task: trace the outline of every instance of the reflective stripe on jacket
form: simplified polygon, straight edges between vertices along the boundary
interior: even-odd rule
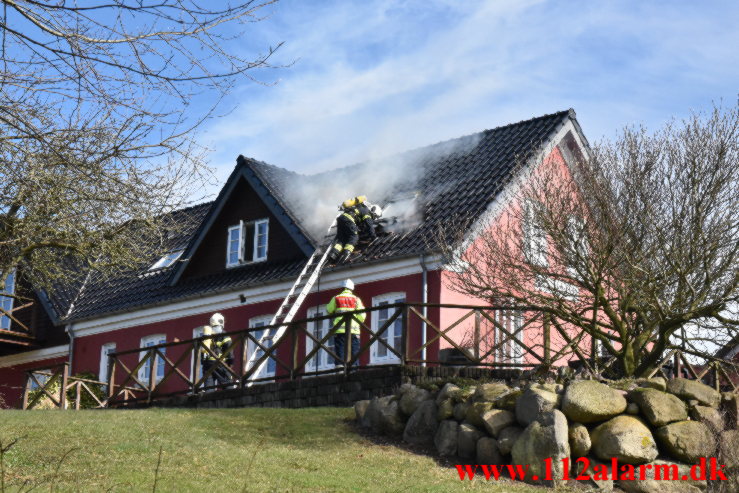
[[[219,337],[214,337],[210,339],[204,339],[201,344],[209,349],[217,356],[221,356],[230,345],[232,341],[230,337],[224,334]],[[201,354],[203,360],[214,360],[216,359],[209,353],[204,350]],[[205,326],[204,328],[203,335],[211,335],[216,334],[210,326]],[[229,359],[228,356],[224,361]]]
[[[352,291],[348,289],[344,289],[341,293],[332,298],[326,308],[328,314],[338,314],[358,310],[363,310],[364,306],[361,300],[358,296],[354,295]],[[364,322],[366,317],[366,313],[355,314],[351,322],[351,333],[357,335],[361,332],[359,322]],[[345,324],[341,323],[336,333],[341,334],[345,334]],[[338,317],[333,320],[334,327],[342,321],[342,318]]]

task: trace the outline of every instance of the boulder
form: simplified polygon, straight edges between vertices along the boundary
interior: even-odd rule
[[[516,422],[514,414],[510,411],[499,409],[492,409],[487,411],[482,415],[481,419],[484,428],[488,433],[494,437],[498,437],[501,430],[512,425]]]
[[[603,421],[624,412],[627,406],[627,402],[622,393],[599,382],[591,380],[581,380],[570,383],[564,394],[561,407],[563,412],[569,420],[582,423],[591,423]]]
[[[368,419],[366,419],[366,412],[371,400],[361,400],[354,403],[354,409],[357,421],[362,427],[370,427],[370,423]]]
[[[637,386],[644,388],[651,388],[662,391],[665,391],[667,387],[667,381],[662,377],[654,377],[652,378],[640,378],[636,380]]]
[[[722,416],[719,410],[715,408],[707,406],[696,405],[691,409],[689,414],[691,419],[706,424],[715,435],[724,430],[724,424]]]
[[[505,455],[509,455],[516,441],[523,432],[524,430],[517,426],[510,426],[500,431],[497,438],[498,448],[501,454]]]
[[[617,486],[626,492],[643,493],[679,492],[692,493],[699,493],[708,486],[705,480],[693,480],[690,474],[690,465],[664,460],[657,460],[645,465],[646,476],[644,480],[639,479],[639,472],[638,467],[635,473],[635,480],[620,480],[616,482]],[[663,478],[677,478],[681,480],[666,480]],[[658,472],[660,476],[660,480],[655,479]],[[688,478],[685,480],[681,479],[684,477]]]
[[[476,402],[493,402],[497,399],[511,392],[511,388],[502,383],[486,383],[477,386],[472,396],[472,400]]]
[[[453,456],[457,454],[458,434],[459,424],[454,420],[445,420],[440,422],[434,437],[434,444],[440,456]]]
[[[445,399],[438,404],[437,409],[437,420],[442,421],[446,419],[449,419],[453,417],[454,404],[452,399]]]
[[[507,394],[500,396],[493,401],[494,407],[500,409],[509,410],[507,411],[515,412],[516,407],[516,403],[518,399],[523,393],[523,391],[519,389],[513,389]]]
[[[633,391],[629,394],[629,399],[638,405],[642,414],[652,426],[660,427],[673,422],[686,420],[688,415],[685,403],[680,399],[674,395],[651,388],[640,388]]]
[[[719,436],[719,460],[721,464],[725,464],[729,468],[734,468],[739,467],[739,430],[726,430]]]
[[[432,400],[424,400],[418,407],[407,422],[403,435],[403,440],[408,443],[416,445],[429,446],[433,445],[435,434],[438,428],[437,413],[437,404]]]
[[[370,400],[370,402],[366,409],[364,418],[366,422],[372,430],[379,433],[381,426],[381,421],[380,410],[394,400],[394,396],[386,396],[382,397],[376,397]]]
[[[559,395],[543,390],[529,388],[523,392],[516,402],[515,412],[517,420],[521,425],[527,426],[533,422],[541,415],[552,411],[557,408],[559,401]]]
[[[663,450],[671,457],[689,463],[695,463],[702,457],[712,457],[716,449],[716,441],[710,430],[705,424],[694,421],[680,421],[663,426],[655,431],[655,435]]]
[[[722,395],[721,410],[725,420],[725,429],[739,429],[739,396],[735,394],[726,392]]]
[[[494,465],[503,464],[503,459],[500,453],[496,439],[489,437],[480,437],[477,443],[476,452],[476,459],[478,464]]]
[[[627,464],[640,464],[652,461],[657,457],[658,451],[652,434],[648,427],[638,418],[626,415],[622,415],[611,419],[595,428],[590,434],[593,453],[601,460],[610,461],[611,458],[615,458],[620,462]]]
[[[553,383],[534,383],[530,385],[530,388],[547,391],[552,393],[559,394],[563,393],[565,387],[561,384]]]
[[[667,386],[667,391],[685,400],[696,399],[700,404],[713,407],[718,407],[720,400],[720,395],[718,391],[698,381],[681,378],[676,378],[668,381]]]
[[[452,399],[452,394],[460,389],[458,386],[451,383],[446,383],[439,392],[436,397],[436,401],[437,405],[443,401],[447,399]]]
[[[572,458],[578,458],[587,456],[591,448],[591,441],[589,433],[587,429],[583,424],[577,423],[572,423],[569,427],[568,432],[568,436]]]
[[[472,404],[469,402],[462,402],[455,404],[453,411],[453,417],[458,421],[462,421],[466,419],[467,411]]]
[[[589,457],[588,462],[588,468],[584,468],[585,462],[573,462],[571,466],[571,476],[576,477],[581,474],[589,476],[589,478],[578,480],[578,486],[588,486],[588,491],[607,492],[612,492],[614,487],[614,482],[611,476],[603,471],[610,471],[610,464],[603,463]],[[577,456],[573,453],[573,458]]]
[[[471,424],[466,422],[460,424],[458,429],[457,452],[457,456],[464,458],[475,458],[477,451],[477,443],[480,438],[484,436],[484,433]]]
[[[482,401],[474,402],[474,400],[468,408],[465,416],[466,420],[478,428],[484,428],[484,423],[482,417],[485,413],[492,409],[493,405],[492,402]]]
[[[523,432],[515,443],[512,450],[512,464],[529,464],[525,481],[536,484],[546,484],[552,486],[557,486],[565,484],[563,480],[562,459],[570,456],[567,421],[561,411],[555,410],[542,413],[537,421],[532,422]],[[546,472],[544,459],[551,458],[552,464],[552,481],[545,481],[544,476]]]
[[[403,433],[405,426],[405,422],[404,417],[400,411],[397,400],[392,396],[385,396],[387,397],[376,398],[371,401],[365,414],[369,414],[369,420],[373,431],[378,434],[399,435]]]
[[[399,407],[402,413],[407,416],[411,416],[422,402],[431,398],[432,397],[430,392],[424,389],[422,389],[413,385],[409,385],[401,395],[399,402]]]
[[[640,412],[639,406],[635,403],[631,402],[632,403],[628,403],[626,410],[626,414],[633,415],[638,415]]]

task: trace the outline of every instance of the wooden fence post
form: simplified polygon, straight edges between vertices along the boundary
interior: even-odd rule
[[[62,366],[62,374],[61,379],[60,396],[59,403],[61,411],[66,409],[66,389],[68,381],[69,366],[68,362],[64,362]]]
[[[28,401],[28,396],[30,389],[29,390],[30,384],[30,376],[28,372],[26,372],[25,385],[24,389],[22,405],[22,409],[25,410],[27,409]]]
[[[296,369],[298,365],[298,331],[297,326],[293,325],[291,326],[292,336],[292,362],[290,374],[290,379],[294,381],[296,374]]]
[[[543,314],[543,338],[544,352],[543,356],[544,360],[544,364],[547,366],[547,370],[551,363],[551,329],[550,314]]]
[[[345,338],[344,353],[343,357],[344,369],[344,374],[347,375],[349,371],[349,367],[348,362],[350,361],[352,353],[351,340],[351,328],[353,317],[352,315],[344,315],[344,322],[345,330],[344,334]]]
[[[480,353],[480,346],[481,342],[480,337],[480,329],[481,315],[479,310],[475,309],[474,322],[473,348],[473,353],[476,361],[479,363]]]
[[[401,354],[401,359],[400,363],[404,366],[406,363],[409,352],[410,338],[408,337],[409,331],[409,325],[408,308],[405,306],[398,308],[402,310],[401,317],[401,346],[400,350]]]
[[[109,407],[112,399],[115,394],[115,376],[116,360],[110,353],[108,356],[109,359],[107,380],[108,386],[108,402],[107,406]]]

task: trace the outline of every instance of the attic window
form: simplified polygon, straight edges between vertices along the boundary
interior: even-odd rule
[[[261,219],[247,222],[241,221],[239,225],[235,225],[228,228],[227,235],[227,252],[226,267],[232,267],[247,263],[259,262],[267,260],[269,225],[269,219]]]
[[[178,260],[184,251],[183,248],[179,250],[173,251],[166,254],[162,257],[154,264],[147,270],[151,271],[161,269],[168,267]]]

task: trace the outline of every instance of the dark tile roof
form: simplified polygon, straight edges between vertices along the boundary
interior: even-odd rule
[[[420,254],[428,249],[428,242],[435,231],[451,220],[474,219],[484,211],[506,183],[518,159],[536,151],[570,118],[574,119],[574,112],[570,110],[539,117],[433,145],[388,158],[393,167],[412,164],[413,171],[394,174],[391,186],[385,186],[380,196],[370,196],[371,201],[383,204],[397,196],[412,196],[418,220],[399,232],[376,240],[353,260],[354,264]],[[294,277],[301,271],[303,260],[284,263],[269,262],[231,269],[200,278],[178,280],[178,267],[147,272],[148,265],[123,276],[109,280],[100,280],[91,276],[75,286],[61,289],[46,304],[53,307],[57,319],[64,322],[91,318],[218,292],[231,290]],[[315,245],[322,241],[321,235],[307,227],[312,211],[310,206],[295,199],[295,187],[309,188],[325,182],[348,180],[376,167],[377,163],[363,163],[315,175],[305,176],[255,160],[240,157],[232,177],[239,171],[264,186],[263,192],[279,215],[280,220],[292,234],[305,238]],[[177,248],[188,246],[186,254],[196,247],[196,239],[203,234],[210,217],[217,212],[218,204],[227,197],[225,186],[216,201],[173,212],[173,219],[190,224],[172,243]]]

